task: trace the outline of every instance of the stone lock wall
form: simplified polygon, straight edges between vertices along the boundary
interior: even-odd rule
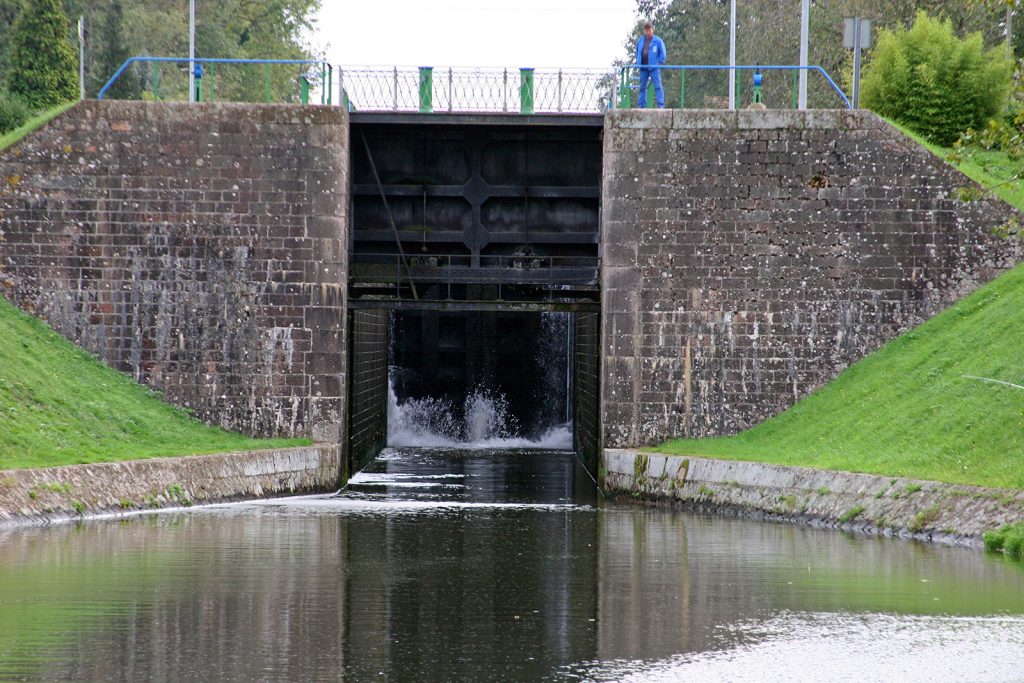
[[[680,436],[705,436],[735,433],[779,412],[893,336],[921,322],[1018,260],[1017,247],[991,233],[1011,216],[1010,208],[995,200],[957,201],[956,190],[972,183],[868,111],[635,111],[611,112],[605,127],[602,234],[602,423],[604,447],[641,446]]]
[[[346,238],[348,114],[341,108],[257,105],[108,102],[85,101],[0,155],[0,292],[115,368],[164,393],[169,401],[192,409],[200,419],[254,435],[309,436],[325,441],[341,440],[345,410],[345,333],[347,246]]]

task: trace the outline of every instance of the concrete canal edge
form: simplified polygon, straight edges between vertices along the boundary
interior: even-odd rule
[[[854,531],[870,534],[893,536],[981,548],[983,532],[1024,519],[1024,491],[985,488],[912,479],[687,456],[673,456],[632,449],[605,449],[602,454],[601,485],[605,493],[650,501],[670,501],[695,510]]]
[[[141,510],[266,497],[333,491],[339,487],[341,471],[341,447],[337,444],[317,444],[301,447],[210,455],[202,455],[19,470],[0,470],[0,528],[34,524],[45,524],[101,515],[127,514]]]

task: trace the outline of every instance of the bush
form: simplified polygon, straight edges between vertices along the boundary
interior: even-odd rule
[[[20,98],[31,107],[42,110],[77,99],[79,94],[78,77],[78,58],[68,39],[69,30],[67,17],[59,0],[34,0],[24,4],[11,29],[9,50],[10,62],[7,87],[10,93]]]
[[[28,120],[32,113],[28,106],[19,99],[6,95],[0,94],[0,136],[21,126]]]
[[[898,121],[939,145],[950,146],[963,131],[981,126],[1000,113],[1006,101],[1012,67],[1001,47],[985,50],[980,32],[961,40],[954,35],[951,22],[932,19],[922,10],[909,30],[882,31],[862,79],[861,95],[863,105],[881,115]]]

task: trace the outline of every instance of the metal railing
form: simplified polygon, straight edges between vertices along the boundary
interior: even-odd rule
[[[614,72],[582,69],[390,67],[340,66],[336,68],[340,101],[348,102],[351,110],[363,111],[421,112],[566,113],[594,113],[607,108],[607,84],[614,81]]]
[[[688,81],[688,72],[690,76],[691,102],[693,98],[693,74],[712,74],[721,75],[720,83],[701,84],[703,97],[698,106],[693,108],[725,108],[729,95],[730,81],[735,91],[735,101],[740,107],[743,89],[743,76],[751,75],[751,84],[752,101],[762,103],[760,90],[768,85],[762,83],[762,73],[792,72],[792,108],[797,108],[798,79],[800,71],[821,75],[824,84],[816,94],[819,101],[827,105],[829,97],[849,109],[853,108],[848,98],[824,69],[816,65],[803,66],[792,65],[665,65],[646,67],[630,64],[619,68],[617,96],[613,98],[616,108],[624,109],[636,106],[639,87],[638,83],[640,68],[658,69],[662,72],[663,87],[667,106],[674,104],[673,108],[686,108]],[[648,85],[647,107],[654,107],[653,85]],[[777,101],[774,108],[785,108],[789,102]],[[780,80],[773,84],[776,93],[784,88],[778,88]],[[781,84],[788,89],[788,81]],[[713,94],[708,94],[709,88]]]
[[[230,101],[258,101],[271,102],[276,99],[275,92],[285,87],[285,100],[307,104],[319,98],[320,104],[331,104],[333,67],[325,61],[306,60],[216,58],[197,58],[191,61],[187,58],[138,56],[127,59],[100,90],[96,99],[103,99],[125,71],[137,64],[148,64],[152,70],[143,74],[146,81],[146,92],[154,99],[176,99],[182,95],[189,100],[187,81],[190,69],[196,74],[196,101],[216,101],[220,90],[220,98]],[[236,70],[232,73],[218,73],[217,65],[229,65]],[[160,67],[168,65],[175,66],[169,77]],[[240,74],[238,69],[250,67],[249,73]],[[245,96],[239,97],[239,86]]]
[[[632,108],[637,104],[639,65],[622,65],[617,72],[584,69],[383,67],[333,66],[324,61],[214,58],[136,57],[128,58],[98,93],[101,100],[126,70],[142,62],[153,67],[146,84],[149,97],[169,100],[181,95],[181,72],[196,71],[196,101],[213,101],[219,98],[240,101],[272,101],[283,92],[284,101],[341,105],[352,111],[387,112],[599,113],[612,108]],[[686,108],[696,100],[698,108],[726,108],[730,87],[734,89],[736,104],[742,100],[744,78],[751,76],[753,101],[774,108],[788,108],[797,106],[798,74],[803,70],[820,76],[813,85],[812,99],[815,107],[852,107],[851,102],[821,66],[765,65],[663,65],[652,67],[661,70],[667,107]],[[161,87],[160,66],[175,64],[175,88]],[[247,74],[220,74],[224,66],[258,70]],[[764,75],[788,72],[793,76],[764,81]],[[647,106],[655,106],[652,92]],[[271,74],[273,69],[290,71]]]

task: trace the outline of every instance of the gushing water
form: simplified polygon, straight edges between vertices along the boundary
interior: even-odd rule
[[[514,417],[510,414],[507,399],[500,393],[479,386],[466,397],[463,412],[465,418],[460,421],[452,401],[434,398],[410,399],[399,405],[393,384],[389,388],[388,423],[388,445],[394,447],[475,448],[525,448],[570,450],[573,444],[570,423],[559,424],[548,429],[536,439],[524,438]]]

